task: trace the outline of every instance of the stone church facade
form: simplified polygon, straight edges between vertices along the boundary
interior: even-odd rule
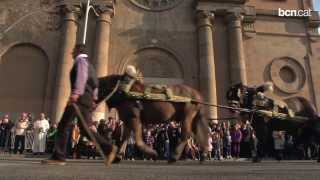
[[[225,94],[230,85],[240,82],[250,85],[257,85],[271,80],[275,85],[274,97],[284,100],[297,109],[300,103],[295,101],[295,97],[302,97],[307,99],[320,109],[320,37],[317,30],[320,21],[317,12],[312,12],[311,17],[278,17],[278,9],[301,10],[313,9],[313,0],[150,0],[91,0],[95,10],[90,13],[86,40],[90,51],[89,55],[97,70],[98,76],[122,73],[126,65],[131,64],[137,67],[145,82],[170,84],[177,83],[184,83],[200,90],[207,101],[216,104],[227,104]],[[0,112],[15,113],[19,112],[48,113],[53,120],[58,121],[70,92],[68,75],[73,63],[71,53],[74,45],[82,39],[84,23],[85,0],[23,0],[1,0],[0,5]],[[227,112],[213,108],[208,111],[209,118],[223,117]],[[95,118],[104,118],[105,107],[99,107]]]

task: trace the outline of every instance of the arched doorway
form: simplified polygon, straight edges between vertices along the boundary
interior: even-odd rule
[[[150,84],[178,84],[184,82],[184,78],[183,69],[176,56],[169,51],[168,50],[156,47],[152,47],[148,48],[145,48],[138,51],[133,54],[129,59],[125,65],[134,65],[137,69],[139,74],[139,78],[142,78],[145,83]]]
[[[1,57],[0,64],[0,82],[1,86],[0,91],[0,112],[10,113],[11,114],[16,115],[22,112],[40,113],[44,111],[44,104],[49,65],[48,58],[45,52],[40,48],[34,45],[30,44],[19,44],[12,47]]]

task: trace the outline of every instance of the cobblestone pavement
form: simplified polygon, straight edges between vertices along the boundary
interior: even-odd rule
[[[116,164],[107,169],[100,160],[82,160],[68,161],[67,165],[63,166],[44,165],[40,164],[40,159],[34,158],[14,158],[10,159],[0,158],[0,180],[28,180],[47,179],[49,180],[58,179],[76,180],[74,179],[93,180],[103,179],[106,180],[166,180],[170,179],[195,180],[203,180],[207,179],[214,180],[250,180],[254,179],[261,180],[320,180],[320,165],[313,161],[283,161],[279,162],[273,161],[265,161],[261,163],[252,163],[248,161],[230,161],[218,162],[214,161],[201,164],[195,161],[180,161],[172,166],[163,161],[151,162],[153,161],[124,161],[120,164]]]

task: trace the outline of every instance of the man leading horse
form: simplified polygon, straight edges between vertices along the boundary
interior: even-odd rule
[[[55,143],[54,151],[52,155],[49,159],[41,161],[43,164],[47,164],[62,165],[66,164],[66,149],[68,138],[68,131],[69,131],[73,121],[76,117],[81,119],[86,122],[80,123],[81,133],[86,136],[94,135],[93,137],[101,147],[103,151],[107,158],[105,162],[106,165],[110,165],[114,159],[116,151],[116,147],[113,146],[106,141],[102,136],[97,133],[97,129],[94,125],[92,118],[92,113],[96,106],[96,102],[98,95],[98,79],[95,70],[89,61],[87,53],[86,46],[82,44],[77,44],[74,49],[73,54],[75,61],[70,73],[71,93],[66,107],[65,108],[63,115],[58,125],[58,129],[57,136]]]

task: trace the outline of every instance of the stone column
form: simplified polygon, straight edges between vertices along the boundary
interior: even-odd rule
[[[242,82],[243,84],[247,84],[246,68],[244,54],[243,40],[242,33],[242,15],[239,13],[230,13],[227,17],[227,23],[229,47],[229,64],[231,76],[231,85]]]
[[[69,74],[73,64],[72,52],[75,46],[76,42],[78,26],[77,22],[80,9],[79,7],[71,5],[65,5],[61,7],[61,11],[63,16],[62,22],[61,35],[60,48],[61,46],[59,58],[57,64],[56,86],[54,98],[54,103],[52,117],[54,122],[59,122],[67,102],[68,98],[70,95],[70,89]]]
[[[114,13],[113,8],[106,5],[100,5],[96,7],[96,8],[99,13],[99,17],[97,18],[96,29],[96,37],[94,49],[94,54],[93,59],[94,65],[96,69],[97,75],[98,77],[102,77],[108,75],[108,64],[109,58],[110,36],[111,20],[112,18]],[[102,103],[97,109],[94,113],[94,117],[93,118],[94,120],[98,120],[107,118],[105,113],[107,109],[106,108],[105,103]]]
[[[214,53],[213,40],[213,27],[211,22],[214,18],[213,17],[213,13],[206,11],[200,11],[197,13],[198,27],[198,50],[200,69],[200,79],[199,77],[201,91],[204,97],[204,100],[212,104],[217,104],[216,82],[215,67]],[[217,109],[214,107],[207,107],[207,118],[212,119],[217,118]]]

